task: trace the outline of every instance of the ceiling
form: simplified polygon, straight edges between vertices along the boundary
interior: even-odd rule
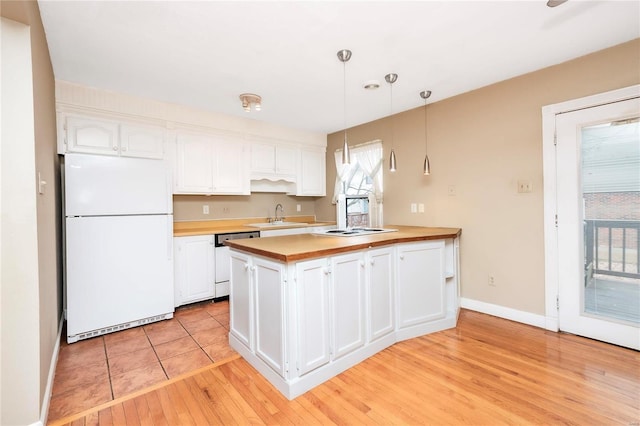
[[[431,103],[640,37],[640,1],[589,1],[571,0],[555,8],[546,7],[546,1],[289,1],[69,1],[39,0],[39,4],[56,79],[236,116],[240,116],[307,131],[329,133],[360,124],[425,104],[418,92],[432,89]],[[247,113],[242,109],[239,94],[249,92],[263,97],[262,111]],[[335,54],[343,48],[354,52],[344,67]],[[392,93],[383,76],[392,72],[399,76]],[[364,82],[379,80],[378,90],[364,90]],[[346,72],[346,115],[344,109],[343,72]]]

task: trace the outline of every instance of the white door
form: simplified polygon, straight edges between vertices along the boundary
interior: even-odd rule
[[[231,251],[230,256],[230,331],[235,337],[250,349],[253,350],[253,317],[252,319],[253,305],[252,274],[251,267],[250,258],[246,255],[242,253]]]
[[[332,276],[331,297],[333,352],[333,359],[339,358],[365,345],[365,309],[364,254],[359,252],[333,257],[331,261],[331,272]]]
[[[326,259],[316,259],[309,261],[296,263],[296,296],[297,300],[296,307],[298,354],[297,371],[300,376],[330,362],[329,325],[329,293],[330,269]]]
[[[390,333],[394,330],[394,290],[395,286],[394,277],[394,249],[389,247],[372,250],[368,253],[368,278],[366,281],[368,285],[369,336],[369,341],[373,341]]]
[[[257,355],[281,376],[284,376],[285,369],[284,358],[284,299],[285,288],[284,283],[284,268],[283,264],[262,259],[257,257],[253,259],[254,265],[255,314],[256,318],[255,328],[256,332],[255,349]]]
[[[638,269],[640,218],[640,138],[638,119],[640,112],[640,100],[636,98],[556,115],[557,144],[556,148],[558,269],[558,322],[560,330],[640,350],[640,273]]]
[[[205,235],[199,236],[178,237],[174,238],[175,244],[176,259],[175,282],[175,305],[180,306],[185,304],[203,300],[214,298],[214,256],[215,258],[213,235]]]

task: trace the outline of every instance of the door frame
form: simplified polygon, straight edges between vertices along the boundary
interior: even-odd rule
[[[556,148],[555,144],[556,136],[556,115],[640,97],[640,84],[627,87],[542,107],[543,164],[544,196],[544,230],[545,264],[545,329],[552,331],[559,331],[558,310],[559,278],[557,220],[556,216],[557,208],[557,201]]]

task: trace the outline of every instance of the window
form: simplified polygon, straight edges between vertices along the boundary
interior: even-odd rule
[[[339,194],[345,194],[347,222],[348,227],[371,225],[372,226],[382,226],[382,206],[383,192],[382,179],[383,175],[382,168],[382,142],[378,140],[356,146],[351,149],[351,164],[343,165],[341,159],[341,150],[336,151],[335,158],[337,173],[333,201],[336,202]]]

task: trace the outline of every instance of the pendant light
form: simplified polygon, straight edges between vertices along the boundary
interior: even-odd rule
[[[343,100],[344,122],[344,136],[342,154],[342,164],[350,164],[350,154],[347,139],[346,111],[346,62],[350,60],[352,53],[350,50],[344,49],[337,52],[338,59],[343,63]]]
[[[394,131],[393,108],[393,103],[392,105],[393,97],[393,83],[397,82],[398,75],[394,73],[390,73],[385,76],[385,81],[390,84],[390,111],[392,132],[391,133],[391,149],[389,165],[389,172],[396,172],[396,158],[395,153],[393,148],[394,142]]]
[[[425,145],[425,156],[423,168],[423,175],[430,175],[430,164],[428,156],[427,147],[427,100],[431,95],[431,91],[426,90],[421,92],[420,91],[420,96],[424,101],[425,104],[424,109],[424,123]]]

